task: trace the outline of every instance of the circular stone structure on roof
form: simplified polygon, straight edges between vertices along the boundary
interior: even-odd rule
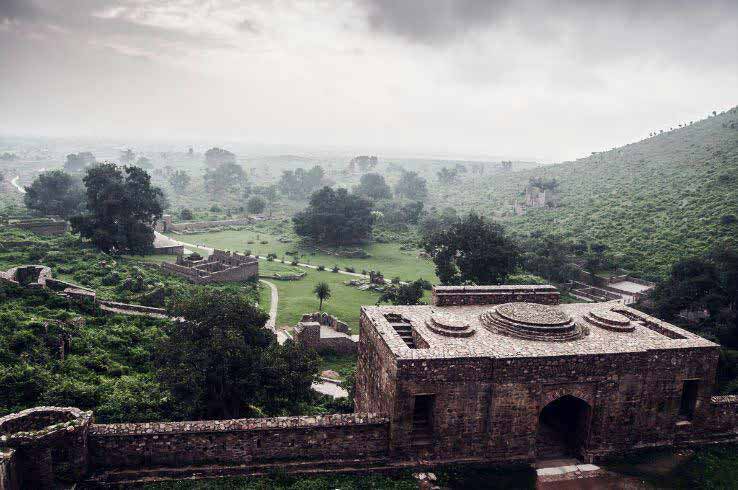
[[[440,311],[433,311],[429,320],[426,321],[426,327],[433,332],[437,334],[449,337],[468,337],[474,334],[475,329],[462,319],[455,315]]]
[[[601,307],[597,308],[594,308],[584,317],[586,321],[598,327],[608,330],[618,332],[631,332],[635,330],[635,324],[627,317],[621,313],[615,311],[609,307]]]
[[[572,317],[555,307],[536,303],[514,302],[496,306],[484,312],[480,317],[481,323],[491,332],[522,339],[529,340],[555,342],[563,342],[577,340],[587,335],[588,330],[575,322]]]

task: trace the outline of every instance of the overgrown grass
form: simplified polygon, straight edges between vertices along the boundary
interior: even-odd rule
[[[145,489],[154,490],[198,490],[211,489],[234,490],[365,490],[414,490],[418,489],[417,482],[408,472],[396,476],[370,475],[353,476],[349,475],[337,475],[309,477],[305,476],[295,477],[284,475],[271,477],[251,478],[229,478],[195,481],[182,481],[151,484],[144,486]]]

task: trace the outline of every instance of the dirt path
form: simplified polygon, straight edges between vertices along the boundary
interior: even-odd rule
[[[11,180],[11,184],[21,193],[25,195],[26,191],[23,186],[22,186],[18,184],[19,176],[17,176]]]
[[[269,318],[265,326],[270,329],[276,332],[276,323],[278,303],[279,300],[278,291],[275,285],[272,283],[263,279],[260,279],[260,282],[264,283],[270,288],[271,292]]]

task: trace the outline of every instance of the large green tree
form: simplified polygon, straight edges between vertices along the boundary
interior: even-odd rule
[[[143,169],[134,166],[120,167],[111,163],[105,163],[88,169],[85,177],[87,213],[70,218],[73,231],[90,240],[103,251],[127,251],[137,253],[145,253],[151,250],[154,239],[153,226],[163,213],[161,205],[163,194],[159,188],[151,185],[150,177]]]
[[[72,215],[80,213],[84,207],[85,194],[82,184],[78,177],[74,177],[60,170],[52,170],[40,174],[26,189],[24,200],[26,207],[44,215],[57,215],[67,218]]]
[[[213,168],[219,165],[224,164],[236,164],[236,156],[231,152],[227,150],[216,147],[213,147],[205,152],[205,161],[206,165]]]
[[[278,185],[279,191],[293,199],[303,199],[325,184],[325,171],[321,166],[317,165],[308,170],[301,168],[294,170],[285,170],[280,178]]]
[[[369,237],[371,233],[374,219],[371,213],[372,209],[369,201],[354,194],[349,194],[346,189],[339,189],[335,190],[329,187],[325,187],[311,195],[308,207],[293,217],[295,232],[302,237],[309,237],[317,242],[338,245],[354,243]]]
[[[375,173],[366,173],[360,178],[360,182],[354,192],[358,194],[363,195],[373,200],[387,199],[391,198],[392,194],[391,190],[385,179],[382,175]]]
[[[93,165],[97,162],[94,156],[91,152],[81,152],[77,154],[68,154],[66,157],[66,161],[64,165],[64,170],[68,172],[80,172],[84,170],[88,167]]]
[[[242,191],[248,182],[248,178],[242,167],[232,162],[218,164],[215,168],[207,168],[203,178],[206,190],[212,194],[227,192],[227,193]]]
[[[187,319],[173,324],[167,330],[168,335],[157,347],[154,358],[158,380],[169,389],[183,413],[189,417],[212,419],[252,416],[261,413],[275,415],[295,412],[299,404],[311,400],[311,385],[317,374],[319,363],[317,354],[299,347],[290,341],[281,346],[272,332],[263,327],[269,316],[240,293],[198,289],[175,297],[169,308],[170,315]]]
[[[417,172],[411,171],[403,171],[401,176],[395,187],[395,195],[399,197],[405,197],[411,200],[423,201],[427,195],[427,180],[419,176]]]
[[[458,284],[469,282],[481,285],[502,284],[515,269],[520,258],[515,244],[504,232],[502,226],[474,213],[470,213],[466,217],[444,229],[437,230],[424,239],[424,248],[431,256],[436,266],[436,273],[443,284]]]

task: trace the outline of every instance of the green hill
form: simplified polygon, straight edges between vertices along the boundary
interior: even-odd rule
[[[519,172],[496,174],[483,179],[465,181],[454,188],[434,189],[434,204],[439,207],[452,206],[462,209],[474,208],[505,221],[512,230],[522,233],[537,231],[560,234],[570,239],[606,243],[624,268],[649,276],[663,275],[675,260],[690,255],[704,253],[714,243],[728,241],[736,245],[738,238],[738,107],[716,116],[622,147],[581,159]],[[523,216],[514,216],[510,204],[521,199],[530,177],[554,178],[560,183],[561,205],[554,209],[528,208]]]

